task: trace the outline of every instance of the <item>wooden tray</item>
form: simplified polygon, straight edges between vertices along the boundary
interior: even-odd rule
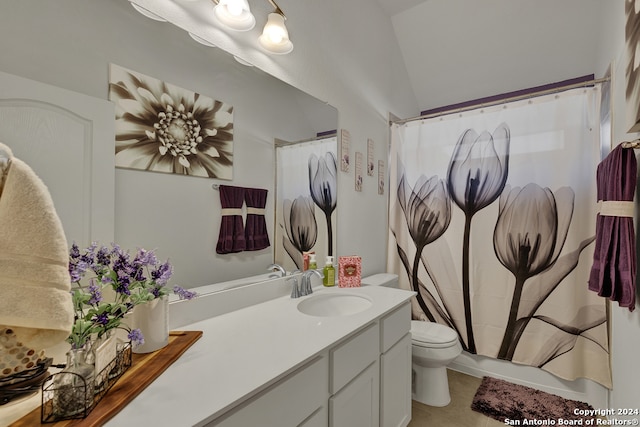
[[[40,426],[63,427],[79,426],[86,427],[101,426],[114,416],[136,396],[141,392],[175,361],[196,341],[202,336],[202,331],[171,331],[169,339],[169,345],[153,353],[132,355],[132,365],[100,401],[85,419],[64,420],[53,423],[41,423],[41,410],[40,406],[14,423],[9,427],[29,427]]]

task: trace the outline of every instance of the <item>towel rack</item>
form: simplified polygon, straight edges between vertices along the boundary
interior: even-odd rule
[[[636,148],[640,148],[640,139],[636,139],[632,141],[625,141],[621,143],[622,147],[625,148],[631,148],[635,149]]]

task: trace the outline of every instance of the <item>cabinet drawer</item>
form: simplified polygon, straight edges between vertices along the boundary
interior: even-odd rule
[[[377,360],[380,354],[379,327],[377,323],[374,323],[345,342],[339,345],[330,352],[331,364],[330,391],[331,395],[337,392],[373,362]]]
[[[320,409],[320,413],[326,414],[326,409],[322,410],[326,405],[328,394],[328,357],[321,357],[290,375],[255,397],[233,409],[228,413],[208,424],[206,426],[227,427],[270,426],[296,426],[309,418]]]
[[[405,304],[386,316],[381,321],[381,345],[380,352],[383,353],[390,349],[390,348],[410,331],[411,327],[411,314],[410,303]]]

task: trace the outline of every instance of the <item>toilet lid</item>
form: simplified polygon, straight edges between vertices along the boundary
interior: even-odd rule
[[[443,344],[448,344],[458,340],[458,335],[452,328],[433,322],[419,321],[411,321],[411,333],[413,342],[424,343],[426,347],[431,344],[434,346],[439,346]]]

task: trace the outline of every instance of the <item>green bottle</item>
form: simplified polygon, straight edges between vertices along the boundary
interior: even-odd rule
[[[311,253],[310,256],[309,266],[309,270],[313,270],[317,269],[316,257],[315,253]]]
[[[327,287],[335,286],[335,270],[333,264],[333,256],[326,256],[326,264],[323,270],[324,277],[323,280],[323,285]]]

